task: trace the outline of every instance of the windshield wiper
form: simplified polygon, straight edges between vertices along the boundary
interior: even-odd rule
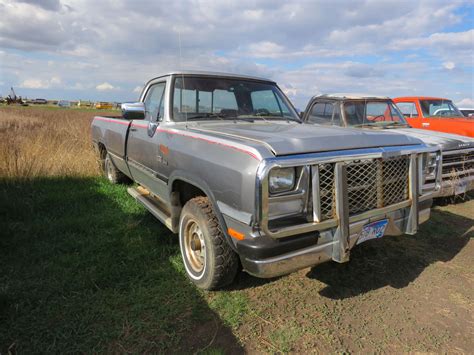
[[[383,127],[390,127],[405,126],[409,126],[407,125],[409,124],[396,121],[394,121],[387,124],[384,124]]]
[[[361,124],[351,125],[354,127],[361,127],[368,126],[366,127],[373,126],[377,126],[377,124],[372,122],[366,122]]]
[[[195,115],[187,118],[187,120],[201,119],[208,118],[218,118],[222,120],[226,118],[226,116],[220,114],[214,113],[202,113],[204,114]]]
[[[289,121],[301,122],[298,120],[290,117],[284,116],[280,116],[264,113],[261,113],[257,114],[250,115],[248,116],[253,117],[264,120],[271,119],[275,119]]]

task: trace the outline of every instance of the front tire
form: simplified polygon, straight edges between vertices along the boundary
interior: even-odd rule
[[[190,280],[198,287],[202,289],[211,290],[221,288],[231,283],[234,279],[237,273],[239,264],[237,255],[231,248],[227,242],[223,233],[220,228],[219,223],[208,198],[204,197],[196,197],[187,202],[181,212],[179,231],[179,239],[181,252],[186,272]]]

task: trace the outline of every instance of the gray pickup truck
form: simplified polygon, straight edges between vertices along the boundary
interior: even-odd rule
[[[436,197],[445,197],[459,195],[474,190],[474,139],[466,136],[412,128],[405,119],[404,115],[389,97],[357,94],[327,94],[313,97],[309,102],[303,116],[304,123],[316,124],[326,126],[338,126],[376,130],[389,130],[410,136],[422,140],[426,145],[439,147],[442,151],[442,177],[441,190]],[[435,183],[436,174],[432,173],[427,176],[424,188],[430,190]]]
[[[185,269],[189,278],[200,288],[216,289],[232,282],[241,265],[246,272],[259,277],[273,277],[331,260],[344,263],[349,260],[350,249],[361,242],[386,235],[415,234],[419,224],[429,219],[432,197],[440,186],[435,186],[429,191],[422,191],[426,170],[440,175],[439,151],[424,144],[418,139],[390,131],[379,132],[333,127],[320,127],[302,124],[292,105],[274,82],[259,78],[207,72],[173,72],[150,80],[145,86],[139,102],[122,105],[122,117],[95,117],[92,123],[92,139],[107,178],[113,183],[134,181],[138,184],[128,189],[129,193],[178,236]]]

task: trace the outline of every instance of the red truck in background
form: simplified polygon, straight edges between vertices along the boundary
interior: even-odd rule
[[[453,103],[450,99],[431,97],[399,97],[393,99],[406,118],[408,122],[412,127],[462,135],[472,137],[474,137],[474,119],[470,117],[465,117]]]

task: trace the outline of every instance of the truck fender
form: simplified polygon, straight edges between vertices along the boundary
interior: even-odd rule
[[[172,197],[172,192],[173,185],[176,180],[180,180],[188,183],[195,186],[204,192],[209,199],[211,203],[216,214],[218,220],[227,242],[233,250],[237,252],[236,246],[227,231],[227,226],[220,210],[218,207],[216,200],[212,191],[208,185],[204,180],[193,174],[182,170],[180,170],[172,173],[169,178],[168,182],[170,201]]]

